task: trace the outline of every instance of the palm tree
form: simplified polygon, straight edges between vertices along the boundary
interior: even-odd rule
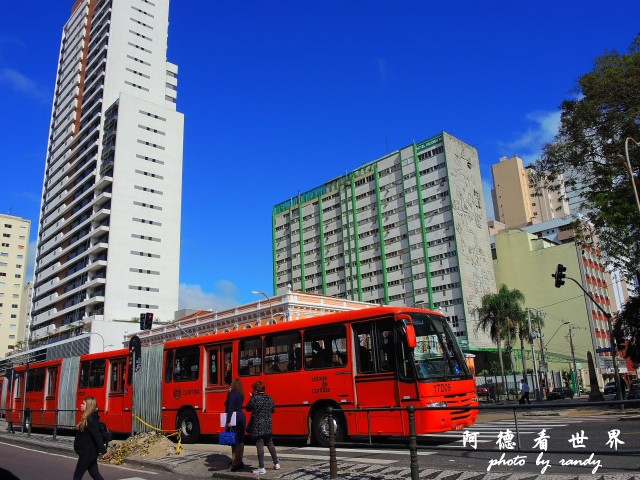
[[[521,330],[520,326],[525,316],[522,305],[525,299],[524,295],[520,290],[516,289],[510,290],[506,285],[502,284],[498,292],[494,294],[487,294],[483,296],[481,306],[476,309],[479,318],[479,322],[477,328],[489,333],[490,338],[495,342],[497,346],[500,369],[503,384],[506,390],[506,380],[504,372],[504,364],[502,354],[502,340],[506,340],[508,344],[516,338],[516,333]]]

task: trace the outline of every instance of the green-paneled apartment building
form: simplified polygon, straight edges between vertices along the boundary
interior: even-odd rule
[[[378,304],[417,306],[442,310],[465,350],[491,348],[492,344],[485,334],[476,331],[475,310],[484,294],[496,291],[477,149],[444,132],[423,141],[411,144],[344,175],[334,178],[307,192],[296,195],[273,208],[273,281],[276,294],[287,292],[288,284],[295,290]]]

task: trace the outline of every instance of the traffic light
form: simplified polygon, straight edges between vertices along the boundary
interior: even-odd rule
[[[149,330],[153,327],[152,326],[154,315],[155,314],[148,312],[144,313],[140,313],[140,330]]]
[[[564,277],[565,279],[566,275],[564,272],[566,272],[566,268],[563,264],[558,264],[557,267],[555,274],[551,275],[555,278],[555,287],[558,288],[565,284]]]
[[[152,325],[154,316],[154,314],[150,312],[147,312],[146,315],[145,329],[148,330],[152,329]]]

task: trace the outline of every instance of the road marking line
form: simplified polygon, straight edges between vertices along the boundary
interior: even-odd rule
[[[8,443],[0,442],[0,444],[24,450],[29,451],[35,452],[51,456],[67,458],[75,461],[77,457],[73,456],[67,455],[48,452],[41,450],[26,447]],[[111,467],[135,472],[139,472],[151,475],[158,475],[158,473],[152,472],[147,470],[139,469],[135,469],[130,467],[108,464],[101,464],[101,466],[107,467]]]
[[[407,450],[388,450],[366,449],[336,449],[336,451],[343,454],[348,453],[363,453],[370,454],[374,453],[391,454],[396,454],[405,455],[410,452]],[[328,452],[328,449],[321,447],[305,447],[301,450],[306,451],[324,451]],[[430,455],[436,452],[418,452],[418,455]]]
[[[365,458],[359,457],[336,457],[337,460],[342,461],[356,461],[357,463],[374,464],[387,464],[396,463],[396,460],[372,459]],[[279,458],[305,459],[312,460],[327,460],[327,455],[310,455],[296,454],[278,453]]]

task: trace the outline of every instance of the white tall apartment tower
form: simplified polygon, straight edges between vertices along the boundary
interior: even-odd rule
[[[31,221],[26,219],[10,215],[0,214],[0,350],[0,358],[13,352],[16,346],[21,344],[25,340],[23,319],[26,315],[25,309],[27,304],[24,290],[29,243]]]
[[[495,283],[477,149],[444,132],[417,144],[412,144],[273,207],[273,253],[274,289],[278,294],[286,291],[289,284],[295,290],[381,304],[418,306],[442,310],[462,345],[474,349],[491,348],[492,343],[482,331],[477,331],[477,317],[474,313],[485,293],[495,293]]]
[[[171,319],[178,306],[183,134],[183,115],[176,111],[177,66],[166,61],[169,0],[78,0],[73,3],[70,17],[63,30],[52,111],[37,241],[37,251],[31,321],[31,347],[50,358],[120,347],[125,333],[138,330],[138,322],[131,322],[143,312],[153,312],[156,318]]]

